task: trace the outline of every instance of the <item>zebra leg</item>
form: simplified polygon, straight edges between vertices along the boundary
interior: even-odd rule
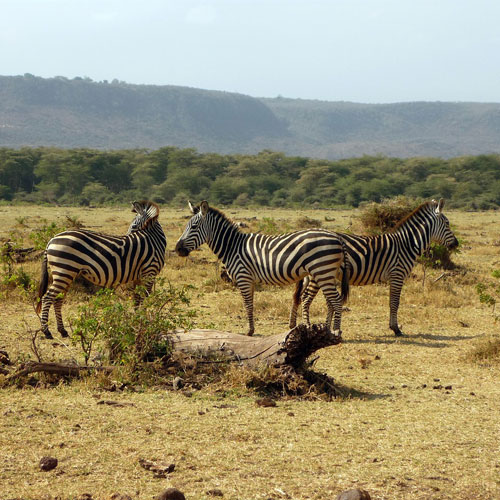
[[[57,325],[58,332],[60,333],[62,337],[69,337],[69,335],[67,331],[64,327],[62,316],[62,306],[64,298],[65,297],[58,297],[53,301]]]
[[[137,308],[141,305],[144,299],[144,295],[136,291],[137,286],[142,285],[145,289],[145,297],[150,295],[155,282],[155,277],[150,278],[144,278],[143,281],[136,283],[134,290],[134,307]]]
[[[44,334],[46,338],[50,339],[54,338],[48,327],[48,320],[50,308],[54,300],[54,296],[49,291],[42,297],[42,301],[41,318],[40,316],[41,324],[41,329]]]
[[[54,337],[53,336],[48,327],[48,322],[50,306],[54,305],[58,330],[63,337],[67,337],[68,333],[64,328],[62,317],[62,303],[67,291],[77,274],[78,273],[61,273],[58,271],[53,271],[53,281],[42,299],[41,316],[41,328],[46,337],[50,339]]]
[[[292,307],[290,313],[289,324],[289,328],[292,329],[296,327],[297,321],[297,312],[301,302],[301,297],[304,285],[304,281],[303,279],[296,282],[295,286],[295,290],[293,296]]]
[[[311,322],[310,321],[310,307],[319,290],[317,283],[312,279],[304,292],[303,297],[303,310],[302,312],[303,316],[303,320],[306,325],[310,326]]]
[[[249,281],[245,281],[241,282],[237,282],[239,288],[243,298],[244,305],[246,310],[248,322],[249,327],[247,335],[252,336],[255,330],[254,327],[253,306],[254,290],[254,283]]]
[[[396,336],[402,336],[403,334],[398,324],[397,316],[402,288],[403,283],[402,280],[396,279],[398,280],[390,280],[390,321],[389,326],[393,331]]]
[[[328,311],[326,321],[326,326],[330,329],[333,318],[334,320],[334,329],[333,333],[338,336],[342,335],[341,328],[341,323],[342,303],[341,298],[339,293],[334,286],[323,286],[322,289],[327,303]]]

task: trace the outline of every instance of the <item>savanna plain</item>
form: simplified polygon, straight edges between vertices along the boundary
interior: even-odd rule
[[[211,498],[215,490],[226,499],[331,499],[345,489],[365,488],[373,499],[500,499],[500,361],[488,352],[487,345],[499,340],[499,326],[492,305],[480,303],[476,289],[478,282],[495,284],[491,272],[500,268],[500,226],[497,212],[464,212],[444,210],[461,242],[461,252],[453,255],[457,270],[426,269],[417,263],[403,289],[399,318],[406,336],[397,339],[389,329],[388,286],[353,287],[343,318],[343,344],[320,350],[313,369],[330,375],[338,386],[338,397],[281,397],[274,408],[256,405],[257,393],[236,382],[235,368],[229,381],[177,392],[166,386],[139,385],[107,392],[108,383],[93,375],[80,380],[47,381],[36,384],[3,384],[0,391],[0,499],[78,498],[87,493],[95,499],[108,499],[116,492],[140,499],[152,498],[168,487],[180,488],[189,500]],[[188,210],[163,207],[159,218],[167,234],[169,252],[161,276],[176,286],[191,285],[191,307],[197,311],[195,326],[246,333],[246,320],[239,291],[220,279],[220,266],[207,246],[183,259],[172,251],[187,221]],[[28,247],[30,231],[52,220],[63,226],[68,218],[77,219],[88,229],[119,235],[125,234],[132,217],[129,207],[95,208],[0,206],[0,238],[6,240],[12,230],[23,236]],[[32,358],[31,335],[40,326],[30,298],[15,288],[3,287],[0,312],[0,345],[15,363]],[[327,229],[358,232],[358,211],[227,208],[225,214],[256,229],[261,223],[292,231],[312,219]],[[255,298],[256,335],[286,332],[293,288],[260,287]],[[57,335],[51,310],[51,324],[56,340],[38,340],[39,353],[45,361],[83,360],[78,346]],[[78,312],[78,307],[90,297],[77,285],[69,293],[63,309],[66,325]],[[167,478],[156,478],[139,464],[139,458],[176,464]],[[42,456],[55,456],[60,463],[53,471],[41,472],[38,462]],[[325,299],[318,297],[313,304],[313,320],[324,321]],[[16,264],[39,280],[40,260]],[[103,399],[126,403],[122,406],[96,404]]]

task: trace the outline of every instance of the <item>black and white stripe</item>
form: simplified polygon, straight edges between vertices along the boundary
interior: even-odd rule
[[[48,338],[53,338],[48,327],[49,306],[54,305],[58,331],[63,337],[68,335],[63,324],[61,308],[67,290],[76,277],[80,275],[96,285],[112,288],[122,285],[144,285],[148,294],[151,290],[156,276],[163,268],[165,260],[166,238],[158,219],[159,209],[157,204],[147,201],[134,202],[132,210],[136,215],[126,235],[118,237],[85,230],[73,230],[62,232],[50,240],[45,251],[42,266],[42,276],[38,294],[37,313],[41,313],[42,330]],[[48,265],[52,272],[52,283],[49,287]],[[136,303],[141,300],[136,294]]]
[[[418,256],[428,249],[431,242],[435,241],[446,246],[450,249],[455,248],[459,243],[450,228],[448,218],[441,212],[445,201],[441,199],[439,203],[435,201],[424,203],[398,224],[393,231],[382,235],[369,237],[346,234],[340,234],[346,245],[350,266],[350,285],[366,285],[382,282],[390,282],[390,322],[389,326],[397,336],[402,335],[397,319],[397,315],[403,283],[413,267]],[[310,322],[309,312],[310,306],[319,289],[317,283],[312,279],[308,282],[298,283],[291,311],[291,327],[294,327],[302,289],[303,311],[303,317],[306,324]]]
[[[319,229],[307,230],[276,236],[243,232],[221,212],[209,206],[204,200],[198,208],[189,204],[193,214],[176,246],[176,253],[186,256],[205,242],[226,267],[228,273],[241,292],[246,310],[249,324],[248,335],[254,334],[253,302],[254,286],[257,282],[268,284],[281,285],[291,284],[309,275],[313,277],[318,286],[324,293],[328,306],[327,322],[329,326],[334,315],[334,330],[340,334],[342,304],[348,297],[348,275],[344,272],[345,250],[342,240],[334,233]],[[342,284],[341,296],[336,289],[336,283],[339,278]]]

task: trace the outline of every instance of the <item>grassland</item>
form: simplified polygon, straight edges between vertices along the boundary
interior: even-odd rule
[[[0,388],[0,499],[76,498],[85,493],[103,500],[118,492],[140,499],[151,498],[170,485],[181,489],[189,500],[211,498],[207,491],[220,488],[226,499],[331,499],[344,489],[360,487],[369,491],[374,499],[500,499],[500,364],[495,358],[477,362],[473,353],[499,332],[491,308],[478,302],[475,283],[491,281],[491,270],[500,268],[500,229],[497,212],[470,213],[450,211],[446,213],[463,243],[461,253],[453,257],[459,268],[456,272],[428,271],[423,285],[423,269],[418,265],[403,289],[400,318],[406,337],[396,339],[388,328],[388,290],[387,286],[354,287],[343,321],[344,344],[322,350],[314,368],[334,377],[344,395],[332,401],[283,398],[273,409],[255,405],[256,394],[236,385],[206,387],[186,394],[159,387],[144,387],[109,393],[92,378],[56,385]],[[206,247],[185,260],[170,253],[162,275],[175,284],[195,284],[191,305],[198,310],[197,326],[246,332],[246,320],[239,292],[220,280],[215,258]],[[76,217],[88,228],[123,235],[132,217],[128,209],[4,207],[0,208],[0,238],[6,238],[12,229],[26,236],[44,220],[65,223],[66,216]],[[0,313],[0,348],[6,349],[14,361],[31,356],[28,329],[36,329],[39,324],[31,303],[19,291],[3,289]],[[356,212],[257,210],[246,209],[226,211],[227,215],[256,227],[269,217],[281,227],[292,229],[302,224],[306,216],[331,229],[356,228]],[[256,332],[265,335],[286,330],[292,288],[261,288],[256,295]],[[159,217],[168,236],[168,247],[171,251],[186,222],[187,211],[165,209]],[[40,349],[45,360],[81,359],[77,346],[43,340]],[[176,463],[175,471],[165,479],[156,479],[139,465],[139,458]],[[78,289],[69,294],[64,310],[66,322],[87,297]],[[51,472],[40,472],[37,461],[45,455],[57,456],[60,465]],[[325,302],[319,297],[313,305],[313,318],[323,320]],[[26,272],[38,278],[39,261],[21,264]],[[133,404],[120,407],[96,404],[104,398]]]

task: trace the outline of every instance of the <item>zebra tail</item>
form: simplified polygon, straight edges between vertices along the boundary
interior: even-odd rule
[[[42,298],[47,291],[48,287],[49,276],[47,266],[47,253],[45,250],[43,261],[42,260],[41,279],[40,284],[38,290],[37,299],[38,299],[35,310],[37,314],[40,314],[42,305]]]
[[[342,268],[341,294],[342,305],[346,303],[348,299],[350,291],[350,285],[349,283],[351,275],[352,270],[345,243],[342,241],[343,252],[344,256],[344,262]]]

